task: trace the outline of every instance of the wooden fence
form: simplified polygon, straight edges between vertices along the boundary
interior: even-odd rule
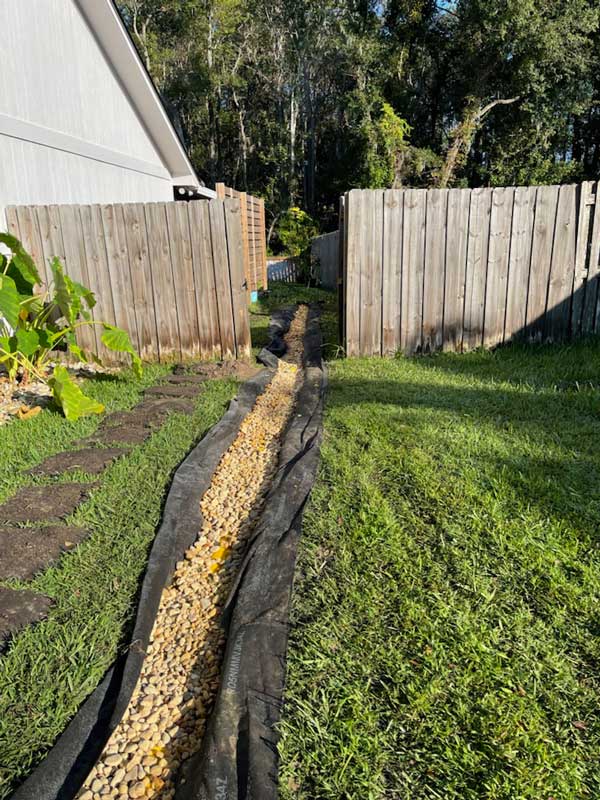
[[[311,260],[315,266],[316,276],[324,287],[330,289],[336,289],[339,269],[339,230],[334,232],[322,235],[314,239],[311,246]]]
[[[223,200],[107,205],[16,206],[6,209],[9,228],[32,254],[46,283],[49,277],[48,260],[56,256],[65,264],[68,276],[92,289],[97,299],[93,317],[125,328],[142,357],[147,360],[171,361],[180,359],[245,357],[250,355],[250,336],[244,273],[240,208],[238,200]],[[114,361],[114,354],[104,352],[100,341],[101,329],[81,330],[79,343]]]
[[[344,337],[347,355],[389,355],[401,350],[407,353],[432,351],[437,349],[464,350],[481,346],[490,347],[515,337],[538,341],[559,340],[582,333],[600,332],[599,280],[600,270],[600,206],[597,183],[587,182],[580,185],[437,190],[353,190],[344,197],[343,256]]]
[[[243,242],[244,264],[248,292],[254,292],[261,288],[266,289],[268,281],[267,272],[267,262],[265,212],[264,200],[226,186],[222,183],[217,183],[215,187],[218,198],[234,198],[240,200]]]
[[[298,268],[295,260],[291,257],[277,258],[268,259],[268,275],[269,281],[291,283],[295,283],[298,278]]]

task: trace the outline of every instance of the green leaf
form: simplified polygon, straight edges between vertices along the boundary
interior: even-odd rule
[[[77,421],[80,417],[92,414],[101,414],[104,410],[104,405],[86,396],[73,380],[65,367],[59,365],[54,368],[53,377],[48,381],[52,390],[54,399],[62,409],[65,416],[69,421]]]
[[[80,297],[85,301],[89,309],[93,309],[96,304],[96,300],[95,295],[91,290],[79,283],[75,281],[71,281],[73,291]]]
[[[10,276],[4,275],[0,275],[0,317],[3,317],[10,327],[14,329],[17,327],[19,319],[19,296],[15,282]]]
[[[95,296],[93,292],[81,284],[71,279],[64,271],[63,267],[58,258],[54,258],[51,262],[50,266],[53,274],[55,294],[54,301],[59,308],[62,315],[72,326],[80,316],[89,321],[89,315],[84,306],[84,302],[88,309],[92,309],[96,303]]]
[[[6,245],[13,252],[12,264],[20,274],[23,279],[31,286],[41,283],[41,278],[32,257],[27,252],[19,240],[10,234],[6,233],[0,233],[0,242]]]
[[[87,355],[83,349],[75,342],[68,341],[68,347],[69,351],[78,359],[82,362],[88,363],[89,359]]]
[[[33,297],[33,285],[28,280],[24,278],[20,270],[16,267],[14,258],[10,263],[5,274],[12,278],[14,281],[18,292],[22,300],[26,300]]]
[[[6,232],[2,232],[0,235],[0,242],[10,249],[12,252],[16,252],[20,248],[22,247],[21,243],[18,238]]]
[[[50,261],[50,267],[53,275],[55,295],[54,300],[59,309],[62,316],[71,324],[75,322],[79,313],[80,303],[73,297],[69,284],[71,283],[65,274],[61,263],[59,259],[55,257]]]
[[[18,351],[22,353],[30,359],[40,347],[40,338],[36,330],[30,329],[17,329],[15,337]]]
[[[0,350],[7,354],[12,354],[14,351],[14,345],[16,345],[16,340],[14,341],[14,337],[4,336],[0,336]]]
[[[129,353],[132,357],[132,365],[136,377],[140,378],[143,372],[141,359],[134,349],[127,332],[117,327],[104,323],[103,324],[105,331],[101,336],[101,340],[106,347],[114,351]]]

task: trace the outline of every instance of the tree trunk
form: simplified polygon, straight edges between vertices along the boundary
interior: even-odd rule
[[[472,105],[465,110],[462,121],[457,125],[452,133],[452,140],[447,152],[444,163],[440,171],[437,183],[438,188],[447,188],[454,178],[457,168],[467,157],[472,145],[473,140],[485,116],[497,105],[507,105],[519,101],[519,97],[494,100],[483,106]]]
[[[290,142],[290,154],[288,184],[288,193],[291,207],[295,202],[297,190],[296,177],[296,144],[298,113],[298,106],[294,88],[291,92],[290,103],[289,136]]]

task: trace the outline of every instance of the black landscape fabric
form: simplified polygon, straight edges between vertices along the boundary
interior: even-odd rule
[[[175,800],[274,800],[278,795],[277,725],[280,720],[285,680],[290,606],[298,540],[300,535],[304,508],[314,482],[318,464],[326,377],[321,358],[321,342],[317,309],[311,308],[305,339],[305,379],[283,441],[278,472],[268,495],[264,510],[226,607],[228,638],[218,696],[201,752],[189,760]]]
[[[72,800],[79,790],[127,708],[139,676],[163,589],[169,583],[176,564],[195,540],[202,526],[200,499],[209,486],[214,472],[223,455],[235,439],[242,421],[272,378],[272,372],[264,370],[254,378],[244,383],[223,417],[189,454],[176,471],[167,497],[161,524],[154,541],[141,589],[135,625],[127,653],[111,667],[100,685],[83,704],[67,728],[45,758],[12,796],[12,800]]]

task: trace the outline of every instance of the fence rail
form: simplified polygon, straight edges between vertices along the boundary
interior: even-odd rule
[[[518,336],[531,340],[559,340],[582,333],[600,332],[600,202],[596,202],[599,184],[588,182],[578,185],[437,190],[353,190],[344,196],[343,260],[344,336],[347,355],[389,355],[401,350],[407,353],[432,351],[437,349],[466,350],[481,346],[490,347]]]
[[[146,204],[15,206],[6,209],[10,232],[20,238],[39,266],[44,282],[49,278],[48,261],[56,256],[64,262],[69,276],[92,289],[97,299],[93,317],[125,328],[144,359],[166,362],[183,358],[242,358],[250,355],[250,334],[244,271],[240,206],[238,200],[224,200],[153,203]],[[110,362],[116,355],[103,350],[98,331],[88,328],[81,331],[80,344],[99,353]]]
[[[222,183],[217,183],[215,187],[218,198],[232,198],[240,200],[243,243],[244,266],[248,291],[254,292],[261,288],[266,289],[268,281],[267,268],[266,233],[264,200],[226,186]]]
[[[321,283],[325,288],[332,289],[336,289],[339,269],[339,230],[334,232],[322,235],[315,238],[311,245],[311,260],[316,266],[316,274]]]

